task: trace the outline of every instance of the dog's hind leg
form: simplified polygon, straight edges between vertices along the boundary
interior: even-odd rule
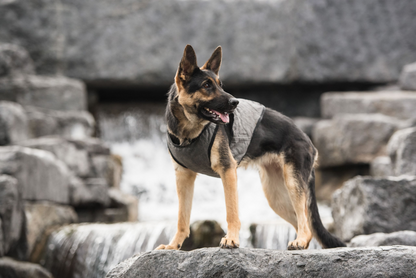
[[[177,191],[179,202],[178,222],[177,227],[177,231],[174,237],[168,245],[163,245],[163,244],[156,248],[156,250],[165,249],[180,249],[184,240],[189,236],[190,230],[190,218],[194,188],[194,184],[196,177],[196,173],[192,171],[181,166],[175,162],[173,162],[175,166],[176,181],[177,187]]]
[[[313,236],[311,228],[309,225],[308,216],[309,216],[308,207],[308,202],[309,194],[308,187],[299,175],[291,164],[285,163],[283,166],[283,174],[285,182],[286,187],[292,202],[293,207],[295,211],[298,225],[296,231],[297,229],[297,238],[293,241],[289,242],[288,249],[291,250],[307,249],[311,240]]]

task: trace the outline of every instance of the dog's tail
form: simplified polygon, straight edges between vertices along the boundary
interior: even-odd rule
[[[316,238],[323,248],[327,248],[346,247],[345,243],[339,239],[328,232],[322,224],[317,205],[315,194],[315,173],[313,169],[309,181],[309,213],[310,225],[313,231],[314,237]]]

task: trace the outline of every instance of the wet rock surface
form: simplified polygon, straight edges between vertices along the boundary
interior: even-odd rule
[[[416,231],[397,231],[399,232],[387,233],[378,233],[367,235],[362,235],[354,237],[349,243],[349,247],[354,247],[377,246],[386,246],[397,245],[416,246]]]
[[[93,84],[102,86],[110,81],[117,81],[122,84],[170,84],[185,45],[190,42],[196,49],[201,61],[207,59],[215,47],[220,43],[225,51],[223,77],[228,84],[244,82],[258,83],[271,82],[347,81],[386,82],[398,79],[402,67],[415,57],[415,9],[413,0],[403,0],[400,5],[387,0],[355,1],[320,1],[316,0],[276,1],[163,1],[138,3],[134,0],[111,2],[73,0],[57,1],[42,0],[30,3],[19,1],[8,2],[0,8],[0,25],[4,26],[0,33],[0,40],[13,42],[26,48],[34,60],[38,72],[42,74],[58,73],[86,80]],[[85,32],[85,26],[90,28]]]
[[[416,275],[416,270],[413,266],[416,262],[416,247],[394,246],[396,247],[350,248],[343,248],[320,250],[298,251],[279,251],[256,249],[230,249],[209,248],[200,249],[189,252],[179,251],[153,251],[135,256],[117,266],[107,274],[106,278],[163,277],[275,277],[378,277],[382,276],[393,277],[411,277]]]
[[[333,196],[332,208],[332,212],[334,220],[335,234],[345,241],[348,241],[356,235],[369,234],[380,232],[390,233],[395,231],[408,230],[416,231],[416,221],[414,217],[416,210],[416,177],[412,176],[408,176],[381,178],[363,177],[357,176],[344,184],[343,188],[335,192]]]

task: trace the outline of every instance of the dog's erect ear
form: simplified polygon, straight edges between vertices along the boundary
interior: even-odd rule
[[[184,53],[177,72],[176,77],[179,78],[184,81],[187,81],[192,74],[197,67],[198,69],[196,55],[194,50],[191,45],[187,45],[185,48]]]
[[[221,46],[218,46],[213,53],[210,58],[204,65],[202,68],[203,69],[211,70],[212,71],[213,71],[217,76],[220,69],[222,58],[222,50]]]

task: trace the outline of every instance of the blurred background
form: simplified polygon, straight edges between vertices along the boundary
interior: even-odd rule
[[[186,44],[191,44],[196,51],[199,65],[203,65],[218,45],[223,47],[223,60],[220,74],[225,90],[237,97],[255,100],[288,116],[312,139],[320,154],[316,188],[322,220],[328,229],[348,243],[356,235],[416,229],[416,223],[409,217],[390,225],[380,224],[375,217],[365,212],[381,202],[387,207],[398,207],[383,198],[396,192],[382,191],[380,196],[367,184],[391,183],[389,176],[407,175],[405,180],[397,178],[393,181],[410,188],[404,196],[415,204],[416,146],[416,64],[416,3],[412,0],[258,0],[254,1],[150,0],[0,0],[0,257],[0,273],[22,268],[16,260],[32,262],[41,277],[103,277],[112,267],[136,253],[152,250],[160,244],[169,242],[176,229],[177,201],[174,173],[165,143],[166,126],[164,119],[166,97]],[[256,169],[238,171],[240,217],[242,222],[241,247],[285,249],[288,242],[296,237],[295,230],[268,208]],[[192,215],[192,232],[182,249],[189,250],[206,246],[216,246],[226,231],[224,195],[221,180],[200,175],[196,182]],[[347,180],[350,185],[347,192],[342,187]],[[314,240],[309,248],[321,248]],[[404,215],[399,209],[393,216]]]

